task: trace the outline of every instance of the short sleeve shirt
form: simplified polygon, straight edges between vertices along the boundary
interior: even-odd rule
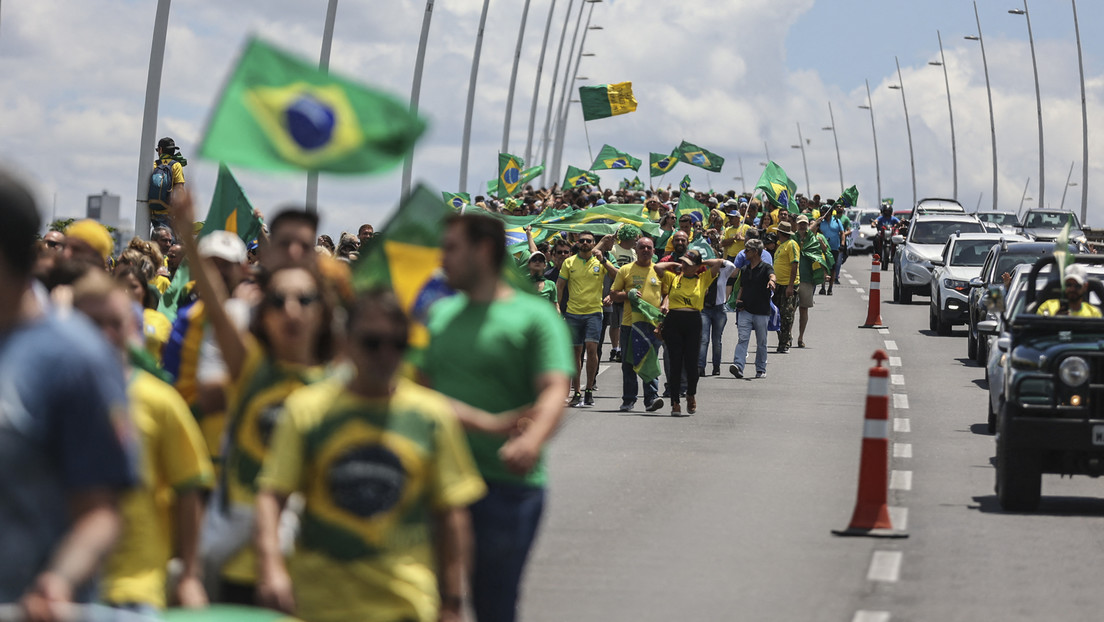
[[[784,242],[780,242],[775,253],[774,269],[776,276],[778,285],[782,286],[786,286],[790,284],[791,274],[793,279],[793,284],[796,285],[800,283],[800,279],[799,274],[793,274],[793,268],[792,264],[799,262],[800,253],[800,249],[796,241],[792,238]]]
[[[656,272],[653,264],[646,267],[633,263],[620,268],[610,291],[626,291],[636,289],[641,292],[642,300],[658,308],[662,302],[662,296],[663,282]],[[630,326],[634,323],[647,320],[642,316],[634,313],[630,302],[626,300],[624,304],[624,310],[622,322],[622,326]]]
[[[668,293],[668,304],[670,310],[683,309],[695,309],[699,311],[703,309],[706,292],[717,276],[707,269],[699,274],[696,278],[686,278],[671,271],[664,272],[664,285]]]
[[[736,239],[736,236],[739,235],[745,238],[748,230],[750,229],[750,225],[742,223],[741,224],[727,227],[725,230],[723,239],[727,240],[731,239],[734,242],[725,249],[725,256],[730,259],[735,257],[744,249],[745,245],[746,239]]]
[[[574,255],[564,260],[558,277],[567,283],[568,293],[567,312],[571,314],[583,315],[602,312],[602,294],[606,270],[600,261],[593,255],[588,259],[583,259],[578,255]]]

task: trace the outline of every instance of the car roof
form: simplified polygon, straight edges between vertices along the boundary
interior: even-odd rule
[[[919,222],[937,221],[946,222],[978,222],[975,216],[967,214],[955,213],[931,213],[929,214],[919,214],[915,216],[914,221]]]
[[[1040,213],[1063,214],[1070,214],[1075,213],[1071,210],[1058,209],[1048,208],[1032,208],[1034,209],[1029,209],[1024,213]]]
[[[953,199],[947,198],[929,197],[920,199],[917,203],[917,206],[921,206],[927,203],[937,203],[952,204],[961,207],[961,204],[957,201]]]
[[[1024,252],[1033,253],[1053,249],[1055,242],[1032,242],[1010,242],[1007,246],[1007,252]]]
[[[1009,238],[1008,234],[992,232],[981,233],[969,232],[951,236],[948,241],[957,239],[958,240],[991,240],[998,243],[1002,238]]]
[[[1016,216],[1018,212],[1009,210],[986,210],[984,211],[977,211],[970,214],[971,215],[980,216],[978,217],[990,214],[1011,215]]]

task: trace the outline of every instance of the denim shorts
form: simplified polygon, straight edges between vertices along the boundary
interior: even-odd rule
[[[590,314],[580,315],[565,313],[564,317],[572,337],[572,344],[576,346],[582,346],[586,342],[598,343],[601,337],[603,322],[603,314],[600,312]]]

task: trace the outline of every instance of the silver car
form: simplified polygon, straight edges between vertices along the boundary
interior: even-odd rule
[[[895,235],[892,242],[898,247],[894,253],[893,296],[894,302],[909,304],[914,294],[923,295],[930,295],[931,272],[933,268],[932,261],[939,259],[947,241],[954,233],[983,233],[984,229],[980,221],[974,216],[962,214],[918,214],[910,221],[906,235]]]

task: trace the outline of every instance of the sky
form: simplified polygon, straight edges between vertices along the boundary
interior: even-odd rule
[[[584,123],[577,103],[569,108],[562,165],[586,166],[606,142],[643,160],[687,140],[727,158],[722,173],[709,173],[682,163],[659,184],[675,184],[688,173],[695,188],[751,190],[769,157],[785,168],[801,190],[836,197],[843,186],[858,185],[861,205],[872,205],[878,195],[873,136],[864,81],[869,80],[880,167],[881,195],[907,207],[914,198],[902,92],[887,87],[903,82],[912,137],[917,197],[954,195],[947,93],[942,68],[927,64],[939,58],[938,30],[942,37],[954,116],[959,200],[969,209],[994,207],[990,122],[980,45],[962,36],[978,34],[972,3],[962,0],[699,0],[695,2],[608,0],[595,4],[581,60],[577,85],[631,81],[640,107],[632,114]],[[156,1],[152,0],[0,0],[0,162],[31,181],[46,219],[82,216],[87,195],[107,192],[122,196],[122,213],[132,214],[137,185],[141,124]],[[172,136],[190,162],[185,172],[202,205],[210,201],[218,165],[195,157],[208,114],[246,38],[254,34],[312,60],[319,54],[327,0],[268,0],[262,3],[180,0],[172,3],[156,136]],[[993,97],[998,166],[998,209],[1039,206],[1039,142],[1036,100],[1026,19],[1007,10],[1023,6],[1014,0],[979,0],[978,7]],[[435,0],[419,109],[430,126],[414,151],[413,179],[437,190],[458,191],[463,123],[481,0]],[[1080,209],[1083,188],[1080,90],[1071,1],[1034,0],[1029,7],[1038,63],[1044,134],[1044,206],[1069,208]],[[330,70],[406,99],[410,93],[415,56],[426,4],[423,0],[340,0]],[[476,88],[467,191],[478,195],[496,174],[511,70],[524,1],[491,0]],[[553,70],[565,22],[569,48],[582,0],[530,0],[509,137],[509,152],[524,156],[541,44],[552,7],[551,33],[540,84],[533,165],[538,164]],[[394,211],[401,191],[401,167],[369,176],[321,175],[319,197],[322,232],[335,236],[366,222],[381,226]],[[1089,128],[1088,186],[1094,194],[1104,185],[1104,45],[1090,27],[1104,23],[1104,1],[1077,4],[1082,31]],[[306,174],[266,174],[235,167],[235,173],[254,205],[269,215],[305,199]],[[1104,209],[1089,197],[1087,223],[1104,227]],[[555,82],[557,104],[567,75],[567,49]],[[602,171],[603,184],[615,185],[624,174]],[[830,104],[839,145],[839,161],[830,127]],[[808,175],[798,145],[800,128]]]

